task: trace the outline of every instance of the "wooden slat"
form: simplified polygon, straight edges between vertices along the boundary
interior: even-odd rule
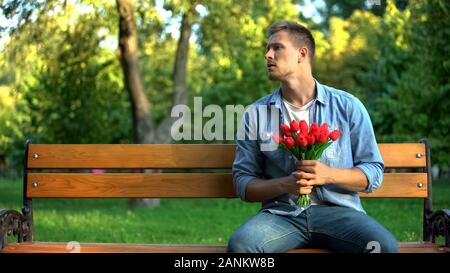
[[[400,254],[401,253],[449,253],[450,249],[446,247],[431,243],[432,242],[400,242],[398,245]],[[289,253],[309,253],[315,250],[316,253],[330,253],[330,251],[323,249],[293,249],[286,252]]]
[[[67,174],[45,173],[29,173],[28,177],[27,196],[31,198],[45,198],[49,197],[72,198],[167,198],[175,197],[186,198],[206,197],[211,198],[219,197],[226,198],[230,198],[235,197],[233,188],[231,174],[203,173],[134,173],[124,174],[120,173],[100,174],[72,173]],[[38,186],[33,186],[35,182]]]
[[[157,244],[131,244],[109,243],[80,243],[80,253],[226,253],[226,246],[206,245],[194,245],[190,244],[180,245],[169,244],[165,245]],[[62,242],[33,242],[31,243],[15,243],[9,244],[0,252],[7,253],[72,253],[75,249]]]
[[[234,159],[236,146],[231,144],[122,144],[52,144],[30,144],[28,156],[28,168],[111,168],[162,168],[230,168]],[[386,168],[413,168],[426,166],[425,144],[379,144],[379,148],[385,163]],[[417,159],[416,155],[421,153],[422,157]],[[37,158],[32,156],[37,154]]]
[[[373,192],[368,194],[364,193],[360,193],[359,196],[363,198],[381,198],[379,197],[387,198],[385,197],[392,198],[392,197],[399,198],[427,198],[427,173],[385,173],[383,178],[382,187]],[[421,187],[417,186],[421,183]]]
[[[230,168],[234,159],[235,153],[235,145],[207,144],[116,144],[30,144],[28,155],[28,168],[84,168],[88,169],[95,168],[127,168],[131,169],[136,168],[160,169],[167,168]]]
[[[421,168],[426,167],[426,155],[425,144],[419,143],[397,143],[393,144],[379,144],[378,146],[386,167],[387,168]],[[421,157],[416,157],[417,154],[421,154]]]
[[[231,174],[199,173],[141,173],[119,174],[115,173],[99,174],[73,173],[66,174],[46,173],[28,173],[27,196],[31,198],[45,198],[49,197],[72,198],[147,198],[169,198],[173,197],[188,198],[204,197],[209,198],[235,198]],[[381,188],[370,194],[359,193],[362,198],[379,197],[418,198],[426,198],[427,194],[426,173],[386,173]],[[421,188],[417,187],[418,183],[422,184]]]
[[[101,243],[100,243],[80,243],[80,253],[226,253],[226,247],[222,245],[182,245],[138,244]],[[70,253],[74,249],[67,246],[67,243],[61,242],[34,242],[32,243],[15,243],[7,244],[5,249],[1,250],[2,253]],[[448,248],[427,242],[408,242],[404,243],[399,243],[399,249],[401,253],[449,253],[450,251]],[[290,253],[329,253],[330,251],[323,249],[294,249],[287,252]]]

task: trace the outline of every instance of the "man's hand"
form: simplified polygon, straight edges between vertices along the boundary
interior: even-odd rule
[[[317,160],[302,160],[297,162],[297,174],[303,179],[299,179],[300,185],[304,186],[308,186],[323,185],[334,182],[333,173],[334,169],[324,164]]]
[[[330,183],[349,191],[360,192],[364,191],[368,186],[368,180],[364,173],[359,168],[355,167],[350,169],[332,168],[316,160],[303,160],[297,162],[297,174],[304,179],[300,181],[300,185],[311,186],[325,185]]]
[[[292,188],[289,192],[296,195],[299,194],[308,194],[312,193],[313,185],[308,185],[308,180],[305,176],[309,174],[298,172],[294,172],[290,175],[295,183],[294,185],[292,182]]]
[[[302,194],[310,194],[313,188],[313,186],[304,185],[306,182],[298,172],[295,172],[290,175],[282,177],[270,179],[262,179],[256,178],[250,181],[247,186],[246,191],[246,200],[253,202],[262,202],[270,200],[282,194],[290,193],[295,195]]]

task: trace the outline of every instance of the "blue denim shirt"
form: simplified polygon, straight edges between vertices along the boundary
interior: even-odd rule
[[[371,192],[380,187],[383,178],[384,164],[378,148],[369,114],[359,99],[347,92],[323,85],[316,81],[316,97],[310,110],[310,124],[315,121],[319,124],[328,123],[330,130],[337,129],[341,130],[341,136],[326,149],[319,161],[325,164],[335,168],[350,168],[357,167],[365,174],[369,182],[365,192]],[[255,178],[270,179],[288,176],[296,170],[294,158],[286,151],[278,149],[271,136],[274,132],[279,134],[279,124],[284,123],[288,118],[283,108],[280,87],[272,93],[260,99],[248,107],[244,113],[237,136],[237,146],[236,157],[232,167],[234,187],[237,194],[242,200],[246,201],[246,188],[249,182]],[[364,212],[357,192],[349,191],[331,184],[327,184],[323,186],[315,186],[316,195],[320,202],[333,204],[352,208]],[[287,193],[262,203],[262,210],[278,214],[299,215],[303,209],[296,206],[298,195],[292,195]]]

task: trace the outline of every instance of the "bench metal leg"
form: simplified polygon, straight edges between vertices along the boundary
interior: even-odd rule
[[[450,210],[446,209],[444,209],[435,212],[429,217],[427,225],[428,231],[430,233],[432,242],[435,243],[437,237],[442,236],[445,238],[445,243],[447,247],[450,247]]]
[[[19,242],[25,241],[30,236],[31,232],[31,226],[27,220],[26,222],[26,217],[19,212],[15,210],[0,210],[0,249],[2,249],[7,245],[8,236],[17,236]]]

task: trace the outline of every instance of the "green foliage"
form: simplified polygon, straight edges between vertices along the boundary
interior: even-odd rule
[[[10,88],[6,86],[0,86],[0,151],[0,156],[11,155],[15,154],[16,152],[13,145],[14,145],[15,139],[22,137],[22,133],[18,124],[23,117],[15,114],[14,98]],[[11,174],[8,170],[7,173]],[[9,170],[9,168],[6,169]]]
[[[206,103],[213,103],[223,106],[227,104],[240,104],[246,106],[275,88],[276,85],[267,79],[267,72],[264,57],[264,50],[267,40],[265,33],[268,26],[272,23],[279,20],[295,20],[298,15],[296,7],[289,1],[213,1],[205,3],[209,13],[201,20],[200,32],[202,51],[209,59],[204,68],[209,72],[210,78],[203,87],[203,93]]]
[[[330,18],[330,29],[328,37],[321,39],[327,39],[317,44],[324,49],[318,48],[317,59],[314,68],[318,80],[337,88],[341,88],[354,94],[364,101],[368,94],[364,86],[366,74],[371,64],[380,56],[379,52],[379,34],[380,18],[367,11],[362,11],[356,10],[351,17],[345,20],[335,17]]]
[[[450,22],[448,18],[450,14],[450,2],[442,0],[418,0],[411,3],[411,33],[410,42],[413,62],[404,73],[403,85],[399,87],[399,92],[404,93],[408,103],[400,118],[405,123],[407,115],[416,117],[411,122],[403,125],[403,133],[407,134],[412,131],[419,131],[430,139],[434,161],[440,163],[443,168],[450,164],[450,140],[449,136],[450,120],[449,110],[450,84]]]
[[[445,168],[450,164],[450,155],[446,151],[450,150],[450,144],[448,134],[450,123],[449,111],[450,107],[448,100],[450,90],[449,77],[450,68],[448,62],[450,55],[450,47],[448,41],[450,41],[450,23],[445,18],[449,15],[450,5],[447,1],[420,1],[411,1],[409,8],[404,11],[399,11],[392,2],[389,2],[383,22],[383,33],[379,36],[383,46],[380,50],[381,56],[377,63],[373,63],[371,69],[367,75],[367,86],[374,91],[369,97],[369,108],[374,117],[374,124],[378,137],[382,142],[391,141],[416,141],[424,136],[430,140],[434,162]]]
[[[357,10],[346,20],[335,17],[331,17],[329,34],[322,43],[326,47],[317,57],[315,71],[318,79],[325,83],[348,91],[359,97],[365,104],[372,118],[377,137],[379,142],[416,142],[422,138],[428,138],[431,144],[433,159],[433,163],[447,169],[450,162],[450,144],[448,135],[449,121],[449,86],[450,32],[450,23],[446,20],[450,7],[446,1],[419,0],[411,2],[404,10],[400,10],[393,1],[387,1],[385,12],[381,18],[370,13]]]
[[[129,107],[126,94],[123,90],[123,83],[118,62],[113,51],[101,45],[105,40],[103,33],[106,21],[98,20],[101,14],[107,14],[102,7],[95,12],[82,13],[74,6],[68,4],[65,10],[55,9],[53,13],[41,14],[37,23],[24,25],[22,29],[8,45],[2,56],[9,61],[5,66],[14,72],[14,80],[11,86],[14,96],[14,110],[16,114],[12,117],[4,116],[9,124],[13,123],[17,132],[13,134],[6,134],[11,138],[8,155],[10,165],[20,166],[25,139],[30,139],[38,143],[108,143],[129,142],[131,127]]]

